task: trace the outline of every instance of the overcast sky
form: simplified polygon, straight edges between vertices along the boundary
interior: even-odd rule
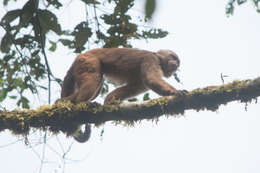
[[[156,173],[160,172],[169,173],[175,172],[180,173],[189,173],[193,172],[206,173],[260,173],[260,119],[259,115],[260,109],[260,104],[253,103],[248,105],[247,111],[245,111],[245,104],[234,102],[221,107],[217,112],[201,111],[202,112],[186,111],[185,117],[175,118],[161,118],[158,123],[144,121],[133,128],[113,125],[108,122],[104,127],[105,133],[101,139],[100,134],[103,127],[95,128],[90,141],[84,144],[74,144],[67,156],[73,160],[66,164],[65,172],[70,173],[74,172],[81,173],[86,172],[97,173],[104,172],[123,173],[143,172]],[[157,6],[157,10],[153,20],[150,25],[162,28],[170,32],[169,37],[159,40],[147,42],[143,41],[135,42],[134,46],[141,49],[156,51],[160,49],[170,49],[176,52],[181,60],[181,68],[179,74],[183,84],[179,84],[172,79],[167,80],[177,88],[190,90],[211,85],[222,85],[220,74],[228,75],[224,82],[230,82],[236,79],[252,79],[260,75],[259,61],[260,55],[260,19],[260,14],[257,14],[250,3],[235,9],[235,15],[228,18],[225,14],[225,6],[228,0],[200,0],[194,1],[160,0]],[[4,145],[19,139],[11,135],[8,131],[0,133],[0,154],[1,172],[39,172],[40,162],[38,156],[42,156],[42,145],[31,148],[25,146],[23,141],[9,146]],[[59,154],[63,153],[62,149],[67,150],[73,140],[60,135],[50,138],[46,147],[45,157],[48,162],[43,165],[42,172],[62,172],[63,164]],[[63,78],[67,70],[75,58],[75,54],[63,50],[56,53],[49,53],[51,67],[56,75]],[[84,18],[82,3],[73,3],[59,15],[63,16],[62,20],[66,26],[74,25]],[[47,103],[47,95],[36,99],[36,107]],[[31,143],[36,143],[40,133],[31,136]],[[54,97],[58,97],[61,88],[53,88],[56,93]],[[137,12],[143,7],[136,7]],[[155,93],[151,95],[158,97]],[[62,148],[58,141],[62,144]]]

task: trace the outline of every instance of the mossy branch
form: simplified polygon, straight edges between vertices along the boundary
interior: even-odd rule
[[[4,110],[0,111],[0,132],[7,129],[11,131],[15,134],[27,134],[31,128],[41,129],[43,130],[47,128],[53,132],[57,132],[62,131],[68,134],[72,134],[77,126],[86,123],[91,123],[97,125],[110,121],[129,124],[145,119],[156,119],[162,115],[171,116],[178,116],[183,115],[185,110],[210,110],[214,111],[218,109],[219,106],[235,100],[243,102],[248,102],[260,96],[260,77],[253,80],[237,81],[227,84],[219,86],[212,86],[196,89],[187,93],[185,96],[173,96],[163,97],[140,103],[135,102],[133,103],[126,103],[115,105],[101,105],[97,103],[82,103],[75,105],[68,102],[61,102],[57,104],[45,106],[42,106],[35,110],[27,110],[29,109],[9,111]]]

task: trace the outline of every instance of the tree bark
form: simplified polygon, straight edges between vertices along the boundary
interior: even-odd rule
[[[75,105],[68,102],[62,102],[52,105],[48,105],[42,106],[35,110],[29,110],[29,109],[9,111],[5,110],[0,110],[0,132],[7,129],[16,134],[28,134],[31,128],[34,128],[42,130],[48,129],[53,132],[57,132],[62,131],[70,135],[76,127],[82,124],[88,123],[92,123],[96,125],[99,125],[108,121],[114,121],[118,123],[123,123],[131,125],[137,121],[148,119],[158,119],[161,115],[172,116],[179,116],[184,115],[185,110],[194,110],[198,111],[203,110],[207,110],[216,111],[220,105],[226,104],[231,101],[250,102],[257,99],[260,94],[260,77],[253,80],[235,81],[231,83],[218,86],[210,86],[193,90],[182,96],[169,96],[142,102],[141,103],[135,102],[126,103],[111,105],[101,105],[97,103],[82,103]]]

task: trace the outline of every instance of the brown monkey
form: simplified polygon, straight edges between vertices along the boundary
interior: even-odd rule
[[[157,52],[153,52],[128,48],[99,48],[90,50],[82,54],[78,55],[76,59],[65,76],[63,83],[61,95],[61,100],[68,100],[74,103],[87,102],[96,98],[101,90],[103,85],[103,76],[113,83],[120,86],[120,87],[109,93],[105,99],[105,104],[110,104],[117,100],[123,100],[127,98],[135,96],[150,89],[162,96],[165,96],[177,94],[182,94],[182,91],[177,90],[161,78],[164,76],[169,77],[176,71],[180,64],[180,61],[177,55],[173,52],[169,50],[161,50]],[[80,142],[84,142],[88,140],[90,133],[90,126],[86,125],[85,133],[81,132],[81,134],[76,136],[75,139]]]

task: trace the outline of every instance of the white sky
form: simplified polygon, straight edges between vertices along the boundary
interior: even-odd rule
[[[260,119],[259,115],[260,109],[259,104],[252,103],[248,105],[248,111],[245,111],[245,104],[234,102],[220,108],[217,113],[205,111],[199,112],[187,111],[184,118],[161,118],[157,124],[145,121],[133,128],[128,128],[106,124],[102,141],[100,135],[102,128],[94,128],[90,142],[83,144],[74,143],[68,157],[74,160],[83,160],[79,162],[70,162],[66,166],[65,173],[75,172],[79,173],[88,172],[96,173],[105,172],[121,173],[144,172],[155,173],[159,172],[170,173],[174,172],[183,173],[197,172],[202,173],[260,173]],[[260,75],[259,62],[260,50],[259,46],[260,36],[260,15],[255,12],[250,3],[235,9],[235,15],[228,18],[225,14],[225,6],[228,0],[202,0],[192,1],[160,0],[152,25],[169,31],[170,35],[164,39],[148,42],[141,41],[135,43],[135,47],[148,50],[169,49],[175,51],[181,59],[181,70],[178,74],[184,85],[177,84],[173,79],[169,79],[170,83],[180,89],[191,90],[195,88],[221,84],[220,74],[228,75],[227,82],[237,79],[255,78]],[[24,145],[23,141],[7,147],[1,147],[18,139],[7,132],[0,133],[0,153],[1,172],[39,172],[40,161],[35,153],[42,154],[42,146],[37,146],[32,149]],[[48,162],[43,165],[42,172],[62,172],[63,162],[51,148],[58,152],[63,153],[54,135],[48,142],[45,155]],[[51,67],[56,75],[63,78],[76,55],[62,50],[57,53],[49,53]],[[80,21],[84,15],[80,9],[84,10],[81,3],[74,3],[61,13],[63,22],[67,25],[72,25]],[[66,149],[73,140],[59,134],[59,138]],[[47,96],[40,96],[39,104],[46,104]],[[58,97],[60,89],[55,87],[56,97]],[[38,133],[31,138],[39,139]],[[33,139],[29,142],[38,142]]]

